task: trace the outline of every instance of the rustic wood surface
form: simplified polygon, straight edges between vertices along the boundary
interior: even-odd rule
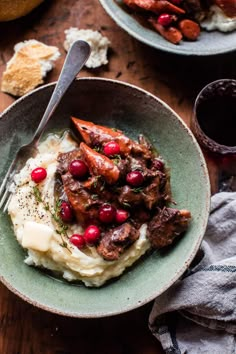
[[[55,68],[48,76],[46,82],[56,81],[66,54],[63,48],[64,30],[70,27],[75,27],[99,30],[111,40],[112,44],[109,54],[109,64],[97,70],[83,70],[80,76],[96,76],[117,79],[137,85],[151,92],[161,98],[177,112],[189,126],[194,99],[198,91],[207,83],[219,78],[236,78],[236,69],[235,65],[236,53],[228,55],[209,58],[195,58],[170,55],[150,48],[138,42],[118,27],[102,8],[98,0],[62,0],[58,1],[48,0],[25,18],[7,23],[0,23],[0,79],[8,61],[13,53],[13,45],[23,40],[35,38],[47,44],[58,46],[62,55]],[[73,319],[60,317],[40,310],[24,302],[6,289],[3,285],[0,285],[0,354],[70,354],[74,353],[87,354],[142,354],[159,354],[163,353],[159,344],[148,330],[148,317],[152,303],[129,313],[114,317],[92,320]],[[217,179],[219,167],[213,159],[205,154],[208,164],[213,192],[217,190]],[[13,102],[15,98],[0,92],[0,113]]]

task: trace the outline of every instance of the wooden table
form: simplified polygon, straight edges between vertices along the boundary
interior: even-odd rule
[[[134,84],[147,90],[161,98],[175,110],[187,124],[189,124],[193,103],[197,93],[205,84],[219,78],[236,78],[236,53],[228,55],[209,58],[191,58],[166,54],[145,46],[134,39],[118,27],[104,11],[97,0],[64,0],[56,1],[48,0],[26,17],[13,22],[0,24],[0,80],[8,60],[12,57],[14,44],[27,39],[36,39],[50,45],[57,45],[61,52],[61,57],[58,61],[55,68],[48,76],[46,82],[56,81],[66,54],[63,49],[64,30],[70,27],[75,27],[99,30],[111,40],[112,44],[109,54],[109,65],[95,70],[83,70],[80,76],[96,76],[117,79]],[[3,285],[0,285],[0,354],[70,354],[74,353],[87,354],[159,354],[163,353],[159,344],[148,330],[148,317],[152,304],[147,305],[134,311],[116,317],[90,320],[64,318],[38,309],[24,302],[6,289]],[[218,166],[209,156],[205,155],[208,163],[213,193],[217,188],[217,176]],[[14,101],[13,97],[0,92],[0,111],[2,111]]]

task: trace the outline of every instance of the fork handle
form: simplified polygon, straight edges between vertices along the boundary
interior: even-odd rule
[[[33,137],[33,142],[37,145],[38,142],[42,134],[49,119],[50,119],[59,103],[72,82],[87,60],[89,56],[90,52],[90,47],[88,43],[84,41],[79,40],[74,42],[71,47],[68,53],[58,80],[50,100],[40,123]]]

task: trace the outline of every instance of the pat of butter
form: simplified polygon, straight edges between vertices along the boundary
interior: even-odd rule
[[[22,246],[25,248],[31,249],[43,252],[45,252],[49,249],[50,245],[50,243],[53,233],[53,229],[46,225],[42,224],[32,221],[26,221],[24,224],[24,232],[22,240]]]

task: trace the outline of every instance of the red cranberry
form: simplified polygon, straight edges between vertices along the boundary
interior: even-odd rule
[[[85,241],[84,237],[82,235],[78,234],[74,234],[70,237],[69,241],[75,246],[80,249],[82,249],[85,245],[86,244]]]
[[[152,166],[156,169],[162,171],[163,171],[164,167],[164,165],[163,161],[162,161],[159,159],[154,159],[152,163]]]
[[[47,170],[42,167],[38,167],[34,169],[31,173],[31,178],[35,183],[39,183],[44,180],[47,176]]]
[[[164,13],[160,15],[157,20],[158,23],[163,26],[169,26],[172,22],[172,15],[171,15],[167,13]]]
[[[100,236],[100,232],[99,228],[95,225],[91,225],[87,227],[84,233],[84,238],[86,243],[91,244],[91,245],[96,243],[98,240]]]
[[[64,201],[61,204],[60,212],[60,216],[63,221],[66,222],[70,222],[72,220],[73,216],[73,214],[70,204]]]
[[[70,163],[69,167],[69,171],[72,175],[74,177],[79,179],[85,177],[88,173],[88,168],[84,161],[80,160],[74,160]]]
[[[99,209],[99,220],[104,223],[110,223],[114,221],[116,214],[116,210],[112,205],[108,204],[103,204]]]
[[[105,155],[109,156],[116,155],[120,154],[120,146],[115,141],[111,141],[107,143],[104,146],[103,150]]]
[[[116,222],[120,224],[125,222],[128,218],[129,216],[129,212],[125,210],[121,209],[117,209],[115,218]]]
[[[138,187],[141,186],[144,181],[144,177],[142,173],[139,171],[132,171],[128,173],[126,177],[126,182],[130,185],[134,187]]]

